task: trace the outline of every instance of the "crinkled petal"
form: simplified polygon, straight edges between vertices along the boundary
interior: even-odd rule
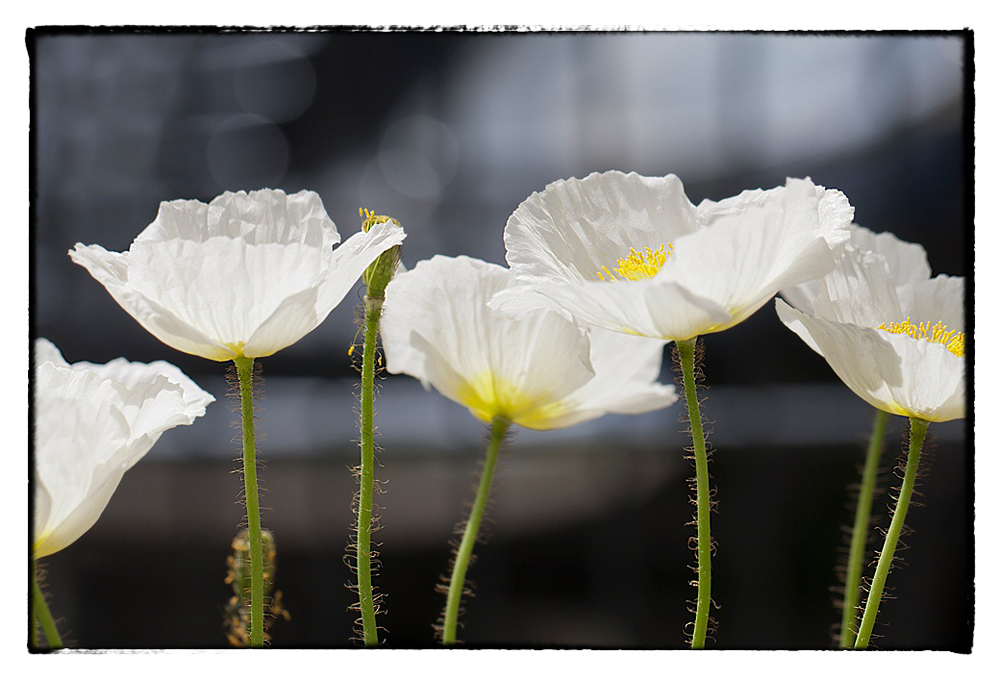
[[[685,288],[670,281],[655,278],[641,281],[591,282],[565,283],[560,284],[546,283],[512,288],[497,295],[491,304],[497,310],[514,318],[520,318],[531,311],[549,305],[540,301],[539,295],[547,299],[557,308],[567,310],[580,325],[598,327],[622,333],[666,340],[682,340],[697,336],[707,330],[730,324],[733,317],[724,309],[710,300],[697,296]]]
[[[36,367],[46,362],[51,362],[55,365],[61,367],[68,367],[69,365],[65,360],[56,346],[50,341],[43,338],[35,339],[34,348],[34,364]]]
[[[285,298],[269,317],[260,324],[242,348],[242,355],[255,358],[269,356],[293,344],[313,330],[325,319],[326,315],[320,317],[317,310],[318,306],[317,300],[319,293],[318,288],[311,288]]]
[[[393,280],[388,287],[382,330],[389,372],[410,374],[466,407],[484,422],[501,415],[524,427],[542,430],[569,426],[610,412],[639,413],[668,405],[676,399],[672,388],[657,384],[664,342],[598,330],[583,331],[565,311],[545,308],[546,299],[536,300],[541,306],[515,318],[491,307],[489,301],[515,284],[510,270],[474,259],[436,256]]]
[[[367,268],[373,262],[384,252],[397,245],[401,245],[406,237],[404,230],[393,222],[382,222],[372,226],[368,232],[356,232],[334,251],[327,277],[320,288],[317,300],[318,310],[324,317],[345,298]]]
[[[160,340],[182,351],[220,361],[246,356],[267,356],[293,343],[321,323],[360,276],[366,266],[387,248],[400,243],[404,234],[398,226],[376,228],[334,252],[331,248],[340,238],[316,193],[303,191],[289,196],[279,190],[224,193],[207,205],[196,201],[162,202],[157,219],[138,236],[127,253],[110,253],[99,247],[78,245],[70,255],[100,281],[125,309]]]
[[[594,379],[572,393],[566,400],[574,404],[573,410],[577,412],[591,411],[599,415],[610,412],[628,414],[644,413],[669,406],[678,399],[673,385],[664,385],[657,382],[661,370],[665,341],[650,338],[631,336],[595,328],[590,330],[591,358],[595,374]]]
[[[91,370],[106,379],[114,380],[130,390],[135,389],[154,381],[160,376],[166,377],[170,382],[181,388],[183,395],[183,414],[192,421],[197,417],[204,415],[206,406],[215,401],[215,397],[200,387],[190,378],[174,365],[162,360],[149,363],[131,362],[123,358],[117,358],[103,365],[83,361],[74,363],[72,368]]]
[[[122,414],[128,421],[130,428],[129,444],[130,448],[126,469],[130,468],[148,452],[164,432],[176,426],[192,424],[196,418],[204,415],[206,405],[215,399],[205,392],[201,400],[192,404],[188,402],[184,388],[173,382],[165,375],[159,375],[151,380],[136,384],[131,389],[120,385],[120,390],[123,394]]]
[[[60,368],[48,363],[39,367],[36,373],[35,467],[37,486],[36,501],[43,510],[35,515],[35,558],[42,557],[57,551],[73,542],[96,522],[125,470],[129,454],[129,425],[121,412],[118,394],[113,385],[93,372]]]
[[[357,282],[369,265],[388,249],[401,244],[405,237],[403,229],[392,223],[375,224],[368,232],[357,232],[334,251],[317,285],[285,298],[269,317],[260,324],[243,348],[244,356],[253,357],[267,356],[296,342],[317,327],[344,298]]]
[[[164,431],[177,425],[190,424],[214,398],[202,390],[177,368],[165,362],[142,364],[119,359],[104,366],[82,362],[71,365],[66,363],[52,343],[39,338],[35,343],[37,357],[49,357],[35,367],[35,462],[36,466],[35,557],[41,557],[56,552],[74,541],[96,522],[125,472],[146,453]]]
[[[944,345],[924,339],[915,339],[905,335],[882,332],[884,338],[894,346],[903,366],[912,370],[905,370],[902,385],[889,384],[889,391],[892,401],[898,408],[895,412],[933,422],[940,422],[965,418],[965,359],[949,351]]]
[[[872,253],[882,259],[886,264],[886,269],[895,286],[927,280],[930,276],[930,270],[925,249],[918,244],[904,242],[889,232],[877,233],[853,223],[850,227],[850,239],[844,250],[838,255],[838,266],[845,260],[855,260],[863,253]],[[781,296],[796,309],[810,314],[814,313],[814,301],[819,296],[823,286],[823,279],[818,278],[793,286],[781,288]]]
[[[818,231],[831,249],[841,249],[850,238],[850,228],[855,210],[842,192],[814,184],[810,179],[787,178],[785,186],[766,190],[759,189],[743,191],[739,195],[718,201],[704,200],[697,207],[699,218],[710,228],[716,220],[736,217],[769,205],[780,205],[786,229],[801,232],[811,237]]]
[[[138,293],[172,311],[175,316],[220,344],[244,346],[255,331],[291,296],[320,286],[331,256],[320,249],[293,243],[251,245],[245,241],[226,237],[215,237],[202,242],[175,239],[154,244],[134,243],[129,257],[129,285]]]
[[[964,417],[964,359],[949,352],[942,344],[830,320],[816,318],[798,311],[778,299],[776,306],[779,318],[812,348],[824,357],[841,380],[856,394],[873,406],[886,412],[938,422]]]
[[[597,281],[603,266],[613,267],[619,258],[627,256],[630,249],[656,248],[700,227],[695,208],[686,197],[682,183],[676,176],[652,177],[611,171],[603,173],[593,173],[583,179],[558,180],[528,197],[509,218],[504,233],[508,264],[515,275],[524,282],[553,281]]]
[[[151,363],[131,362],[123,358],[118,358],[106,364],[95,364],[88,362],[77,362],[71,366],[76,371],[92,371],[106,380],[113,381],[121,399],[121,409],[130,427],[130,444],[133,448],[128,468],[135,464],[152,446],[163,432],[176,426],[192,424],[195,419],[204,415],[207,405],[215,401],[214,396],[204,390],[175,366],[164,361],[156,361]]]
[[[901,285],[896,291],[902,313],[911,318],[914,324],[921,322],[933,324],[940,322],[946,324],[949,330],[964,331],[966,327],[964,311],[965,296],[964,277],[940,275],[934,278]],[[904,319],[892,319],[888,321],[901,321]]]
[[[842,194],[818,187],[807,180],[789,179],[786,186],[766,191],[758,190],[719,202],[704,201],[699,206],[699,214],[709,227],[677,241],[673,252],[657,276],[683,284],[693,293],[713,301],[733,315],[728,325],[700,331],[701,333],[719,331],[743,321],[767,302],[781,289],[825,274],[833,268],[837,251],[845,239],[853,210]],[[824,206],[830,200],[836,208]]]
[[[137,292],[129,285],[127,264],[129,253],[112,253],[97,245],[85,246],[79,242],[69,254],[74,261],[87,269],[95,279],[105,286],[116,302],[148,331],[167,345],[184,352],[217,361],[227,361],[236,356],[233,349],[214,339],[188,323],[156,301]]]
[[[681,340],[729,328],[750,316],[785,286],[818,277],[833,267],[835,256],[848,237],[853,210],[842,193],[815,185],[809,180],[788,179],[784,187],[746,192],[721,202],[704,201],[696,208],[690,204],[677,177],[652,178],[611,172],[555,183],[526,200],[509,220],[504,237],[511,269],[520,280],[572,314],[582,324],[662,339]],[[603,281],[618,262],[632,251],[657,250],[667,243],[673,248],[651,281]],[[536,299],[516,301],[511,291],[493,303],[513,315],[541,306]]]
[[[327,250],[341,241],[335,225],[329,218],[318,195],[310,191],[303,191],[290,195],[280,190],[263,189],[258,191],[225,192],[207,204],[194,200],[178,200],[162,202],[156,218],[135,240],[159,242],[177,239],[201,242],[219,235],[243,240],[250,244],[282,244],[293,243]]]
[[[885,259],[897,285],[924,281],[932,276],[925,249],[921,245],[904,241],[889,232],[877,233],[859,225],[851,225],[851,234],[850,245],[857,250],[874,252]]]
[[[395,277],[388,287],[382,326],[388,371],[395,373],[405,372],[438,389],[446,396],[468,407],[478,417],[487,421],[500,414],[523,426],[543,429],[546,418],[562,408],[558,404],[565,396],[593,377],[587,335],[559,312],[544,311],[516,321],[489,309],[487,301],[512,280],[507,269],[467,257],[451,258],[436,256]]]
[[[775,304],[779,318],[812,348],[824,357],[841,380],[860,397],[875,407],[896,414],[889,385],[901,386],[904,379],[901,360],[894,347],[877,331],[859,326],[816,318],[797,311],[778,299]]]
[[[899,300],[892,273],[886,259],[871,251],[853,251],[840,260],[836,268],[822,279],[819,296],[814,300],[815,316],[874,329],[881,324],[905,320]]]

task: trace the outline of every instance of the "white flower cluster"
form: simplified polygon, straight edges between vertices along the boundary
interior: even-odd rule
[[[784,186],[693,205],[677,176],[649,177],[612,171],[555,182],[528,197],[510,216],[503,234],[509,268],[466,257],[436,256],[398,273],[388,285],[381,329],[388,371],[415,377],[488,423],[498,418],[536,430],[566,427],[609,413],[636,414],[666,407],[677,401],[674,387],[658,383],[665,344],[733,328],[775,297],[779,318],[825,359],[849,388],[878,409],[934,422],[965,417],[964,278],[932,277],[923,248],[852,225],[854,210],[843,194],[802,179],[788,179]],[[225,193],[207,204],[184,200],[161,203],[157,217],[122,254],[78,243],[70,253],[144,328],[172,348],[216,361],[266,357],[292,344],[318,327],[380,254],[404,242],[404,230],[393,220],[379,222],[343,242],[315,192],[262,191]],[[214,399],[167,363],[67,364],[52,344],[38,339],[35,351],[35,558],[50,555],[75,541],[97,520],[122,477],[170,427],[192,423]]]

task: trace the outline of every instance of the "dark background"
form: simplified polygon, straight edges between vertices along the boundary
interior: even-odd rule
[[[359,206],[395,216],[408,231],[403,260],[409,266],[438,252],[503,263],[503,223],[521,201],[553,180],[609,169],[680,176],[693,203],[804,176],[847,193],[860,224],[925,246],[934,274],[966,275],[971,239],[971,34],[620,33],[83,31],[41,29],[26,36],[31,62],[32,209],[31,318],[33,336],[52,339],[69,361],[170,360],[219,399],[194,425],[170,431],[125,478],[99,522],[75,544],[45,560],[53,609],[68,645],[95,648],[225,647],[221,612],[232,591],[223,581],[230,541],[241,521],[238,432],[221,365],[175,351],[150,336],[66,253],[77,241],[122,251],[155,216],[159,201],[268,187],[317,191],[344,238],[359,229]],[[496,476],[487,540],[470,572],[477,596],[467,603],[465,638],[468,646],[682,648],[693,565],[680,406],[641,416],[612,416],[557,432],[516,431]],[[716,649],[824,649],[833,646],[835,565],[851,515],[847,487],[856,481],[872,413],[767,307],[734,329],[706,337],[707,401],[719,511],[713,516]],[[357,457],[356,370],[346,352],[356,334],[354,293],[312,335],[265,361],[260,418],[264,523],[276,533],[279,585],[291,617],[273,628],[274,647],[352,647],[351,574],[344,562]],[[484,428],[463,409],[405,376],[384,376],[378,397],[382,568],[374,580],[385,597],[385,645],[429,648],[444,599],[433,587],[447,567],[450,531],[472,497],[484,445]],[[972,457],[964,421],[932,425],[921,502],[907,518],[914,532],[889,583],[896,598],[883,603],[876,646],[897,649],[969,649],[972,623]],[[900,450],[904,419],[892,418],[884,474]],[[662,380],[673,380],[668,349]],[[874,508],[885,520],[885,497]]]

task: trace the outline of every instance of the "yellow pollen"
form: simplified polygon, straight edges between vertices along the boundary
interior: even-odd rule
[[[635,281],[653,277],[665,263],[667,257],[671,255],[673,248],[672,243],[662,244],[655,250],[648,246],[642,252],[632,248],[626,257],[617,259],[617,266],[611,271],[606,265],[597,273],[602,281],[617,281],[616,273],[621,278]]]
[[[922,339],[942,344],[952,353],[960,357],[964,356],[965,338],[965,333],[955,330],[948,330],[946,324],[939,322],[933,326],[928,322],[922,322],[918,325],[914,325],[908,316],[905,322],[891,323],[888,326],[884,323],[877,327],[878,330],[883,330],[896,334],[904,334],[916,339]]]
[[[359,216],[363,218],[362,231],[367,233],[375,224],[379,224],[385,222],[392,222],[399,226],[401,226],[397,220],[387,215],[378,215],[373,211],[359,206]]]

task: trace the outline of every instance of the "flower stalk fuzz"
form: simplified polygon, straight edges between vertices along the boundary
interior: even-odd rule
[[[37,632],[36,621],[40,623],[49,649],[60,649],[63,645],[53,618],[47,604],[45,597],[38,582],[37,565],[33,560],[32,569],[33,573],[32,582],[33,589],[32,606],[32,647],[37,649]]]
[[[356,548],[359,606],[361,614],[363,641],[366,646],[376,646],[378,642],[371,571],[371,550],[372,508],[374,489],[374,360],[379,323],[383,302],[383,298],[373,298],[365,295],[365,328],[362,363],[361,426],[361,461],[359,473],[360,488],[358,504]]]
[[[395,245],[382,253],[366,270],[361,278],[366,287],[364,302],[364,338],[362,362],[361,421],[361,461],[358,475],[360,487],[358,497],[356,541],[355,545],[359,600],[358,605],[361,614],[362,638],[365,646],[378,646],[375,597],[372,582],[372,555],[371,551],[372,509],[374,490],[374,368],[379,328],[386,288],[396,271],[400,258],[400,247]],[[389,216],[377,215],[367,210],[358,210],[365,219],[361,231],[366,234],[377,224],[389,222],[399,227],[399,222]]]
[[[465,593],[464,583],[487,502],[501,444],[511,424],[508,419],[499,416],[493,418],[490,438],[483,469],[475,500],[463,533],[462,539],[455,557],[451,577],[447,587],[447,598],[442,635],[442,645],[455,645],[462,597]]]
[[[250,636],[250,648],[262,648],[264,640],[263,571],[263,552],[256,461],[256,451],[254,421],[253,386],[254,358],[239,357],[234,359],[238,375],[242,417],[243,471],[248,528],[251,583],[250,604],[251,615]]]
[[[857,624],[861,574],[864,567],[869,525],[873,500],[888,416],[886,412],[876,409],[874,421],[863,470],[851,540],[846,573],[840,639],[840,648],[849,649],[854,646]]]
[[[912,493],[914,489],[920,457],[929,422],[915,417],[910,417],[909,447],[903,480],[890,524],[871,585],[862,620],[853,649],[867,649],[877,615],[881,599],[896,547],[903,528]]]
[[[711,564],[712,542],[710,527],[711,500],[710,495],[707,451],[697,392],[695,359],[697,338],[676,342],[677,355],[681,368],[691,430],[695,465],[695,494],[697,537],[697,599],[693,631],[690,643],[692,649],[704,649],[710,618],[709,612],[711,605]]]

